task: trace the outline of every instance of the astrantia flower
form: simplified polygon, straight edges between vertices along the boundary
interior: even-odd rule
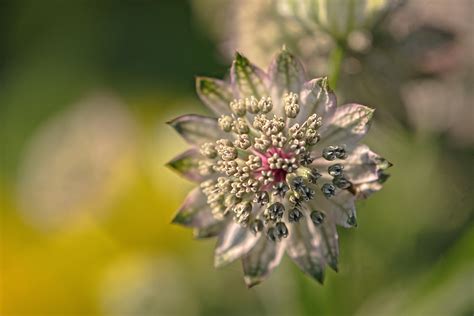
[[[284,16],[295,19],[311,29],[316,28],[320,28],[329,34],[334,38],[340,40],[346,40],[350,33],[370,28],[380,15],[397,5],[401,1],[388,0],[350,1],[318,0],[282,0],[273,2],[277,9],[278,13]]]
[[[219,267],[238,259],[242,260],[246,285],[253,286],[263,280],[279,263],[284,252],[307,274],[322,282],[324,269],[328,265],[337,271],[338,241],[336,226],[356,227],[355,201],[380,189],[387,176],[383,172],[390,164],[364,145],[356,144],[367,132],[374,110],[359,104],[336,105],[336,97],[328,86],[326,78],[307,80],[301,62],[284,49],[277,54],[266,73],[237,52],[231,70],[231,83],[203,77],[197,79],[197,92],[204,103],[216,114],[217,118],[197,115],[183,115],[169,123],[193,147],[168,163],[171,167],[187,178],[200,184],[188,196],[172,222],[193,228],[196,238],[218,236],[215,254],[215,266]]]

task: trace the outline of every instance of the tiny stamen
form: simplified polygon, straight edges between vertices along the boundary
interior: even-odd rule
[[[279,202],[275,202],[266,208],[263,214],[264,217],[266,222],[275,222],[280,219],[281,219],[285,210],[283,204]]]
[[[232,117],[227,115],[222,115],[218,120],[218,124],[221,129],[225,132],[230,132],[232,129],[234,121]]]
[[[326,183],[322,186],[321,190],[327,199],[335,195],[335,193],[336,187],[332,184]]]
[[[315,225],[319,225],[322,224],[325,218],[325,214],[319,211],[313,211],[312,213],[311,211],[310,217],[312,221]]]
[[[288,219],[290,223],[297,222],[304,216],[302,212],[297,208],[293,208],[293,209],[289,211],[288,215]]]
[[[277,222],[275,226],[277,238],[281,240],[283,238],[289,237],[288,236],[288,229],[284,222]]]

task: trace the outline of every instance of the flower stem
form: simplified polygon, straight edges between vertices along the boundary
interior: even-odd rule
[[[340,71],[344,54],[344,47],[341,43],[337,43],[335,48],[333,50],[330,55],[330,59],[329,80],[329,86],[334,90],[336,89],[338,80],[340,75]]]

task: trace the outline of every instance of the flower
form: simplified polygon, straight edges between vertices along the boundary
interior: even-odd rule
[[[391,164],[364,145],[356,145],[367,132],[374,110],[359,104],[336,105],[336,97],[328,85],[327,78],[307,79],[301,62],[284,48],[274,58],[266,73],[237,52],[230,71],[231,83],[206,77],[197,78],[197,93],[203,101],[219,118],[196,115],[184,115],[168,123],[193,147],[167,164],[185,177],[200,184],[187,196],[172,222],[193,228],[197,238],[218,236],[215,252],[215,267],[221,267],[240,258],[243,264],[244,280],[249,287],[258,284],[278,265],[284,252],[306,273],[322,283],[326,264],[337,271],[338,249],[338,238],[336,226],[351,227],[356,226],[355,201],[379,190],[387,176],[384,171]]]
[[[318,0],[282,0],[275,3],[279,14],[296,20],[311,29],[318,28],[329,34],[335,39],[344,41],[348,38],[350,33],[370,28],[383,13],[391,9],[397,5],[399,1],[388,0],[350,1]]]

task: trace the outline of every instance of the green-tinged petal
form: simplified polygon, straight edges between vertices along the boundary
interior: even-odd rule
[[[363,137],[367,132],[375,110],[359,104],[347,104],[338,107],[331,121],[324,123],[322,128],[320,129],[321,139],[320,146],[345,144],[348,145],[353,145]]]
[[[248,287],[252,287],[263,281],[273,270],[280,262],[284,252],[286,239],[278,242],[271,241],[263,235],[261,235],[257,243],[250,252],[243,257],[242,260],[244,275],[244,281]]]
[[[205,177],[200,174],[198,169],[199,163],[202,157],[197,149],[193,148],[186,151],[178,156],[174,158],[169,162],[166,165],[175,171],[179,174],[188,179],[195,182],[201,182],[205,180]]]
[[[320,78],[313,79],[305,83],[300,94],[300,107],[301,105],[300,113],[297,118],[297,123],[302,123],[309,116],[314,113],[317,114],[323,118],[323,125],[331,121],[336,109],[337,101],[335,93],[329,88],[327,76]]]
[[[352,184],[351,192],[358,199],[364,199],[368,197],[373,193],[382,189],[382,184],[388,179],[389,175],[384,171],[391,167],[391,163],[382,157],[370,150],[368,146],[364,145],[359,145],[350,152],[348,157],[342,162],[344,175]],[[344,223],[348,220],[348,226],[355,226],[355,212],[349,211],[353,208],[350,204],[345,209],[346,216],[337,216],[337,224],[347,227]],[[318,158],[312,163],[320,168],[326,168],[335,163],[322,158]],[[326,180],[331,180],[328,176]]]
[[[351,153],[344,163],[344,173],[353,184],[358,184],[376,181],[379,179],[381,171],[385,170],[391,166],[391,163],[369,149],[369,147],[365,145],[358,145]]]
[[[249,229],[234,222],[231,222],[218,238],[217,246],[216,244],[214,263],[215,267],[221,267],[232,262],[241,257],[253,248],[258,239]]]
[[[271,63],[268,70],[268,74],[270,82],[270,89],[274,104],[280,102],[284,94],[289,92],[298,93],[302,88],[305,81],[305,72],[302,64],[296,57],[283,48],[274,58]]]
[[[233,100],[233,93],[230,84],[221,80],[205,77],[196,77],[196,90],[198,95],[205,105],[210,109],[218,116],[225,114],[230,114],[231,112],[229,107],[229,103]]]
[[[359,184],[381,180],[381,175],[383,178],[383,171],[392,166],[390,162],[374,152],[366,145],[362,144],[355,147],[350,151],[348,156],[345,160],[337,162],[344,166],[343,167],[344,176],[353,184]],[[313,166],[318,166],[323,172],[327,171],[327,168],[336,163],[333,161],[328,161],[321,156],[313,161]],[[320,151],[313,154],[316,156],[321,153]],[[326,180],[332,180],[328,176]]]
[[[336,225],[333,218],[332,220],[330,214],[323,223],[322,225],[318,226],[318,230],[322,233],[321,234],[325,249],[324,255],[327,263],[334,271],[338,272],[338,258],[339,254],[338,235],[336,228]]]
[[[372,194],[378,191],[380,191],[383,187],[381,180],[380,179],[378,180],[354,185],[354,188],[357,199],[365,199],[369,197]],[[382,173],[379,177],[380,178],[384,179],[389,178],[387,174]]]
[[[245,57],[237,52],[231,68],[231,79],[235,97],[244,98],[252,96],[256,97],[258,99],[263,96],[269,96],[268,89],[268,78],[265,72],[253,64]]]
[[[357,221],[355,203],[356,198],[353,194],[346,190],[339,190],[334,197],[327,198],[322,195],[318,195],[311,201],[311,205],[316,209],[321,210],[327,214],[330,214],[331,217],[336,224],[348,228],[357,226]]]
[[[208,227],[215,224],[219,222],[212,214],[206,202],[206,198],[199,187],[196,187],[189,193],[173,219],[172,223],[178,224],[189,227],[203,228]]]
[[[308,216],[307,216],[297,223],[292,223],[289,227],[289,234],[286,249],[288,255],[296,264],[301,269],[307,274],[315,279],[322,284],[324,280],[324,270],[325,260],[324,256],[325,246],[321,233],[316,228]]]
[[[225,137],[225,133],[220,130],[217,123],[217,119],[210,117],[199,115],[193,114],[188,115],[184,115],[176,118],[168,123],[170,125],[189,143],[193,145],[199,145],[205,142],[212,142],[218,139]]]

